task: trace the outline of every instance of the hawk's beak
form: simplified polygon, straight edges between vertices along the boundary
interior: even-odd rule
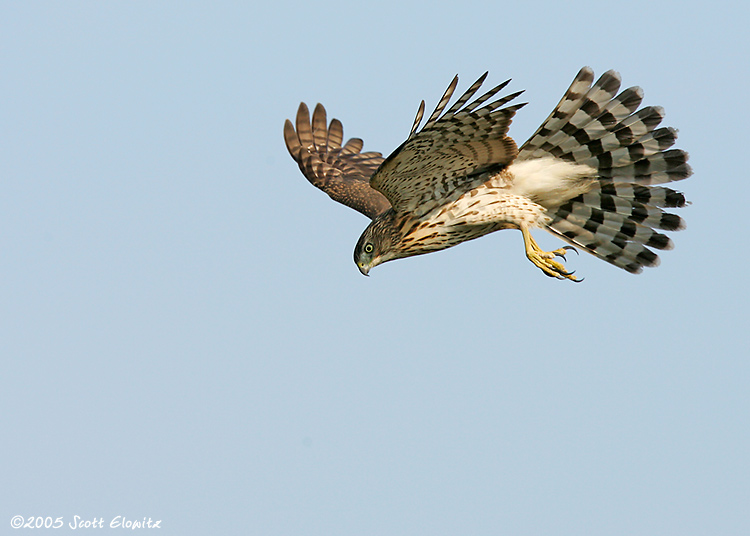
[[[370,267],[363,264],[363,263],[360,262],[356,264],[358,268],[361,273],[366,276],[369,276],[369,273]]]

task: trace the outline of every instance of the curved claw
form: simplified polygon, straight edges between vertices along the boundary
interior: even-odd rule
[[[564,246],[562,247],[550,252],[551,253],[555,256],[562,258],[563,260],[567,260],[566,257],[567,251],[573,251],[577,254],[579,254],[578,250],[574,247],[570,246]]]
[[[568,279],[575,282],[580,282],[584,279],[578,279],[574,277],[575,271],[569,272],[563,264],[553,260],[556,256],[566,260],[566,252],[572,250],[578,254],[577,248],[570,246],[564,246],[555,250],[548,252],[543,251],[531,236],[527,227],[521,225],[520,229],[523,235],[527,258],[547,275],[559,279]]]
[[[567,279],[574,282],[578,283],[583,281],[584,277],[579,279],[575,277],[574,278],[575,271],[571,271],[573,272],[560,272],[560,277],[557,278],[562,279]]]

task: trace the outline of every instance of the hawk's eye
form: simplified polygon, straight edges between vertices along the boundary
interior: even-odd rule
[[[367,243],[364,247],[364,251],[369,254],[373,252],[374,248],[372,244],[371,243]]]

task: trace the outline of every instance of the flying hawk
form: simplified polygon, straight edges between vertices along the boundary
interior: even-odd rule
[[[361,152],[364,142],[356,137],[343,143],[343,127],[336,118],[328,124],[324,107],[318,103],[311,118],[306,104],[299,104],[295,128],[288,119],[283,127],[286,146],[307,179],[334,199],[373,219],[357,242],[353,258],[362,274],[367,275],[371,268],[386,261],[433,252],[503,229],[521,230],[528,259],[550,277],[579,281],[556,257],[564,258],[571,245],[545,253],[530,234],[530,229],[540,227],[610,263],[633,274],[660,263],[652,249],[665,250],[674,247],[670,238],[656,230],[676,231],[685,228],[683,219],[662,209],[686,206],[684,194],[660,185],[687,178],[691,173],[686,151],[671,149],[676,139],[676,129],[658,126],[665,115],[661,107],[640,107],[644,92],[636,86],[617,94],[622,78],[614,71],[605,72],[595,83],[592,69],[582,68],[552,113],[520,149],[507,134],[513,116],[524,104],[506,105],[523,92],[497,97],[509,80],[471,101],[487,76],[486,72],[446,111],[459,80],[455,77],[422,128],[418,128],[425,112],[423,100],[407,140],[387,158],[376,152]]]

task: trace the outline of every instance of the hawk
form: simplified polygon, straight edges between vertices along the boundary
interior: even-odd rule
[[[324,106],[317,104],[311,118],[306,104],[300,103],[294,127],[288,119],[284,127],[285,145],[307,179],[333,199],[362,213],[372,220],[357,241],[353,259],[362,274],[367,275],[373,267],[387,261],[442,250],[505,228],[521,230],[527,258],[548,276],[580,282],[562,263],[567,252],[577,247],[633,274],[660,263],[655,250],[670,250],[674,243],[663,232],[684,229],[684,219],[663,210],[687,205],[683,194],[661,185],[686,178],[691,175],[687,152],[673,148],[677,130],[667,127],[657,128],[665,116],[662,107],[640,107],[644,92],[637,86],[618,93],[622,78],[614,71],[605,72],[595,83],[592,69],[583,67],[544,124],[519,148],[507,134],[514,114],[526,103],[509,105],[522,91],[499,97],[510,79],[472,100],[489,73],[483,75],[447,109],[459,79],[455,77],[420,130],[426,104],[422,101],[407,140],[386,158],[376,152],[362,152],[363,141],[355,137],[344,143],[342,123],[335,118],[328,125]],[[542,250],[530,233],[533,228],[543,228],[570,244],[549,252]]]

